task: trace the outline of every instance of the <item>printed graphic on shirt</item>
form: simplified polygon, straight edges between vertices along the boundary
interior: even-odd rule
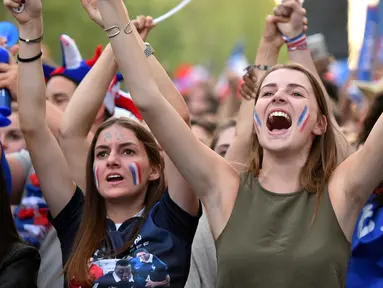
[[[140,248],[121,259],[105,259],[103,250],[97,250],[90,262],[90,276],[94,281],[93,288],[99,288],[122,287],[126,288],[163,287],[170,287],[170,277],[167,265],[155,255],[151,254],[146,248]],[[136,240],[141,238],[138,236]],[[140,240],[134,242],[138,243]]]

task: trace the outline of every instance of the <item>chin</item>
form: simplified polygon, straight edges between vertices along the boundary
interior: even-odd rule
[[[108,187],[104,189],[103,190],[100,194],[104,199],[109,200],[113,200],[122,198],[131,197],[135,196],[136,193],[133,192],[131,188],[132,187],[126,187],[123,186],[119,187]]]

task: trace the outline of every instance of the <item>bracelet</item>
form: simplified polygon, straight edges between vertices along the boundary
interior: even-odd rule
[[[25,63],[33,62],[34,61],[42,57],[43,53],[42,50],[39,54],[33,57],[29,58],[22,58],[18,56],[20,55],[17,55],[17,58],[18,62]]]
[[[43,38],[43,36],[42,34],[39,38],[33,39],[24,39],[20,37],[19,36],[19,41],[21,41],[29,44],[30,43],[38,43],[42,42]]]
[[[114,25],[112,26],[103,30],[106,32],[108,32],[114,29],[116,29],[118,30],[114,33],[110,35],[107,35],[108,38],[112,38],[120,34],[121,30],[119,26],[118,25]],[[129,34],[133,32],[133,28],[131,24],[131,21],[129,21],[126,25],[123,30],[125,34]],[[126,29],[131,28],[128,30]]]
[[[148,57],[154,54],[155,52],[155,51],[150,44],[146,42],[145,44],[145,48],[144,52],[146,57]]]
[[[118,30],[114,33],[110,35],[107,34],[107,35],[108,38],[112,38],[120,34],[121,31],[119,26],[118,25],[114,25],[112,26],[103,30],[106,32],[108,32],[114,29],[116,29]]]
[[[256,69],[263,71],[268,71],[272,69],[272,66],[264,65],[258,65],[253,64],[249,65],[249,66],[245,68],[245,72],[246,70],[248,74],[251,70]]]
[[[307,40],[306,36],[304,32],[293,38],[289,38],[283,35],[284,36],[282,36],[285,41],[287,45],[288,51],[305,50],[309,47],[307,45]]]
[[[133,28],[131,24],[131,22],[130,20],[126,26],[125,26],[124,30],[123,30],[125,34],[129,34],[133,32]],[[130,30],[127,31],[126,29],[128,29],[126,28],[130,27]]]

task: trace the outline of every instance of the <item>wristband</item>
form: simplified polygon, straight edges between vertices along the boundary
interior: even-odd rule
[[[293,38],[289,38],[283,35],[282,36],[285,41],[287,45],[288,51],[305,50],[308,48],[307,44],[307,40],[306,36],[304,32]]]
[[[17,57],[18,62],[25,63],[33,62],[34,61],[40,58],[41,58],[41,57],[43,53],[42,50],[39,54],[33,57],[29,58],[20,58],[18,54]]]

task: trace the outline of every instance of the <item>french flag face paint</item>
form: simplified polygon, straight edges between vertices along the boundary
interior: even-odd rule
[[[256,111],[254,109],[254,119],[258,133],[260,131],[261,125],[261,121]]]
[[[307,105],[305,105],[304,109],[298,120],[298,125],[300,128],[300,132],[302,132],[307,124],[310,116],[309,110]]]
[[[99,177],[98,175],[99,173],[99,168],[96,166],[93,167],[94,177],[95,183],[97,190],[99,187],[99,179],[98,181]]]
[[[136,186],[140,184],[141,182],[141,176],[140,165],[136,162],[132,162],[134,163],[129,164],[129,168],[132,174],[133,180],[134,185]]]

